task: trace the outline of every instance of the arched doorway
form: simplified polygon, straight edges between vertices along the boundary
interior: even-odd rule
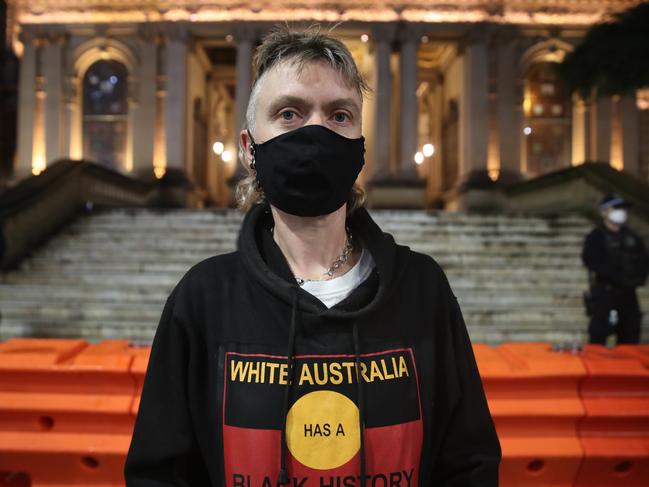
[[[87,70],[83,78],[82,138],[83,142],[83,157],[115,169],[123,170],[126,166],[125,162],[126,158],[128,126],[128,70],[124,64],[115,60],[100,60],[93,63]]]
[[[533,64],[528,68],[525,78],[524,127],[524,138],[526,157],[526,172],[531,176],[535,176],[570,166],[571,148],[571,108],[570,97],[559,79],[555,69],[555,63],[547,61],[541,61]]]

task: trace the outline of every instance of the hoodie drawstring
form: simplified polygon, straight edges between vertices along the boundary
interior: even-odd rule
[[[293,379],[293,364],[294,348],[298,314],[298,301],[299,291],[297,287],[292,287],[292,310],[287,354],[288,364],[288,379],[284,389],[283,408],[283,412],[281,418],[282,423],[281,428],[280,453],[280,470],[278,476],[278,485],[284,485],[289,484],[289,480],[286,466],[286,451],[287,447],[286,436],[286,420],[288,415],[290,395]]]
[[[286,485],[290,483],[286,465],[286,452],[287,448],[286,433],[286,422],[289,409],[290,394],[293,382],[293,378],[295,339],[298,318],[299,288],[292,288],[292,310],[287,354],[288,366],[288,379],[284,389],[283,407],[280,445],[280,468],[277,481],[278,485]],[[365,414],[364,395],[361,372],[360,361],[360,346],[358,324],[354,321],[352,330],[356,373],[357,396],[359,413],[360,457],[360,470],[359,474],[360,482],[360,487],[366,487],[366,466],[364,436]]]
[[[366,483],[366,463],[365,454],[364,435],[365,415],[364,398],[360,362],[360,344],[357,320],[353,322],[353,339],[355,360],[357,392],[357,396],[359,412],[359,424],[360,446],[360,487],[365,487]]]

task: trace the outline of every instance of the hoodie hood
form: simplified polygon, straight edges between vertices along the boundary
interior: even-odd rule
[[[397,245],[391,235],[383,232],[373,220],[365,208],[358,208],[347,217],[347,224],[354,238],[359,241],[371,254],[375,262],[376,266],[366,285],[361,284],[353,293],[344,300],[331,308],[327,308],[316,298],[304,290],[296,283],[286,260],[274,241],[270,230],[273,224],[272,214],[268,205],[260,204],[252,208],[245,216],[238,242],[238,247],[245,270],[269,292],[281,300],[292,305],[294,292],[299,293],[299,308],[301,312],[318,315],[324,318],[340,318],[349,319],[360,318],[377,308],[402,276],[409,254],[408,247]]]

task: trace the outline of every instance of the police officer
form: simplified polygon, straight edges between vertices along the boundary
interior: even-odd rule
[[[590,232],[585,239],[581,258],[589,273],[590,295],[586,300],[587,314],[591,317],[588,330],[590,343],[605,344],[609,334],[617,334],[617,344],[630,343],[638,343],[640,338],[642,314],[638,304],[636,287],[644,285],[649,271],[649,259],[641,238],[624,225],[627,218],[626,208],[630,206],[619,194],[607,194],[602,200],[599,207],[604,221]]]

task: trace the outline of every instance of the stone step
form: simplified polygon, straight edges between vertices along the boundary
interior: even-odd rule
[[[148,251],[177,251],[185,249],[194,251],[208,249],[231,251],[236,249],[237,243],[236,239],[227,237],[198,235],[192,234],[184,236],[169,236],[157,241],[152,240],[150,231],[140,237],[132,235],[92,235],[62,236],[42,249],[47,252],[66,250],[72,251],[103,250],[133,250],[141,252]],[[425,247],[447,251],[457,251],[494,250],[501,253],[504,249],[525,250],[534,253],[537,249],[546,251],[559,252],[569,251],[573,254],[581,254],[582,239],[576,240],[528,237],[522,238],[492,239],[472,237],[464,235],[423,238],[416,238],[411,235],[396,237],[398,243],[412,247]]]
[[[53,320],[43,321],[32,321],[5,319],[0,324],[0,340],[5,340],[14,337],[57,338],[81,338],[93,343],[108,339],[125,339],[134,344],[150,345],[155,332],[155,327],[143,327],[140,322],[115,321],[103,320],[95,322],[74,323]]]
[[[427,225],[384,224],[379,224],[383,231],[396,235],[405,236],[411,235],[432,237],[455,236],[467,235],[472,237],[483,236],[498,239],[531,236],[550,238],[563,238],[577,240],[584,237],[593,227],[587,226],[565,230],[558,228],[519,226],[496,227],[480,226],[464,226],[433,223]],[[74,226],[64,230],[63,235],[83,235],[112,236],[123,231],[131,232],[135,235],[144,235],[152,231],[163,233],[165,231],[174,231],[179,237],[191,234],[208,236],[213,235],[217,236],[226,235],[233,237],[239,236],[240,224],[232,225],[223,225],[216,222],[212,224],[203,226],[174,224],[156,225],[145,224],[140,222],[134,222],[129,224]]]
[[[93,252],[97,253],[103,252],[135,251],[139,253],[210,250],[214,252],[235,250],[237,245],[235,239],[215,238],[199,238],[192,236],[183,239],[172,237],[159,241],[152,241],[150,233],[139,240],[130,234],[127,238],[123,236],[87,237],[69,237],[61,238],[44,247],[43,251],[48,254],[65,251]],[[505,239],[497,241],[479,238],[455,238],[443,239],[437,238],[419,239],[409,236],[398,239],[399,243],[411,247],[432,249],[447,252],[465,252],[488,251],[492,252],[525,251],[532,253],[539,251],[546,252],[581,254],[582,242],[575,242],[564,240],[547,240],[530,238],[526,240]]]
[[[105,309],[85,310],[70,310],[44,306],[38,310],[34,310],[30,313],[20,313],[9,310],[3,317],[0,327],[3,332],[10,323],[21,323],[45,330],[47,326],[57,327],[62,324],[66,327],[77,327],[88,331],[105,326],[127,330],[130,326],[137,330],[145,330],[152,335],[158,325],[162,308],[152,309],[142,316],[138,315],[134,318],[133,314],[121,312],[115,313]],[[588,322],[587,317],[578,313],[564,314],[560,316],[548,316],[544,319],[537,317],[533,320],[528,316],[521,319],[522,314],[510,311],[505,311],[497,317],[492,313],[488,317],[481,313],[463,313],[465,324],[470,329],[484,328],[493,331],[506,332],[512,330],[524,332],[573,331],[585,330]],[[475,321],[480,318],[479,324]],[[102,333],[95,331],[96,335]],[[52,334],[57,331],[52,329]],[[86,313],[81,315],[82,311]]]
[[[589,221],[577,212],[566,212],[543,216],[533,213],[520,212],[486,213],[459,211],[427,210],[368,209],[369,213],[375,218],[406,220],[432,220],[484,221],[520,220],[525,221],[559,222],[564,221],[574,223]],[[244,215],[241,211],[233,209],[161,209],[157,210],[143,209],[132,209],[124,208],[98,211],[84,215],[80,218],[91,218],[96,221],[103,220],[116,220],[121,221],[128,218],[137,218],[141,219],[148,218],[156,219],[167,218],[178,218],[184,220],[207,220],[217,218],[223,219],[242,220]]]
[[[126,209],[97,212],[81,216],[23,262],[20,270],[0,274],[0,339],[16,336],[44,336],[81,337],[90,341],[124,337],[134,343],[149,344],[157,327],[165,300],[177,282],[190,267],[203,259],[235,249],[243,214],[235,210],[178,210],[160,211]],[[587,275],[580,258],[583,239],[594,225],[579,214],[543,217],[520,214],[484,214],[390,210],[371,210],[372,214],[383,230],[393,234],[398,242],[435,258],[445,271],[453,292],[457,297],[472,340],[488,343],[537,340],[557,342],[583,341],[588,320],[584,313],[581,294],[587,288]],[[649,289],[643,287],[638,293],[641,302],[649,304]]]
[[[131,272],[143,269],[151,269],[176,271],[178,269],[188,269],[201,261],[217,254],[210,253],[193,254],[160,255],[93,255],[80,257],[75,259],[73,254],[48,256],[36,256],[22,262],[20,268],[31,271],[64,271],[69,268],[94,270],[104,268]],[[571,272],[576,276],[587,276],[587,270],[577,256],[535,255],[502,255],[492,254],[485,258],[485,253],[446,254],[439,252],[419,252],[433,257],[446,272],[453,275],[471,270],[483,272],[495,271],[500,275],[507,275],[508,270],[526,268],[533,278],[536,271],[549,271],[559,269],[563,272]]]
[[[69,322],[53,320],[41,321],[35,320],[27,321],[23,320],[5,319],[0,326],[0,340],[21,336],[63,338],[82,338],[94,343],[106,339],[126,339],[135,344],[150,345],[155,333],[155,326],[144,326],[138,322],[129,322],[125,320],[113,320],[85,321],[81,323],[70,324]],[[499,327],[473,326],[467,322],[467,328],[472,341],[497,344],[503,341],[543,341],[555,343],[576,342],[582,342],[585,336],[585,327],[581,324],[574,325],[563,323],[562,329],[551,329],[540,327],[526,327],[519,324],[513,326]]]
[[[410,218],[403,216],[385,217],[384,215],[371,213],[375,221],[383,228],[411,229],[416,228],[448,228],[459,229],[468,228],[498,230],[506,233],[511,230],[530,229],[537,230],[574,232],[593,227],[590,221],[582,219],[575,220],[567,219],[547,220],[535,218],[531,219],[513,217],[498,219],[458,219],[425,217],[421,218]],[[238,218],[229,218],[209,217],[199,220],[180,215],[177,216],[147,217],[128,217],[107,219],[96,216],[82,217],[71,223],[70,229],[81,228],[123,228],[130,225],[137,224],[145,227],[160,228],[178,227],[185,228],[208,228],[216,226],[238,229],[243,219]]]
[[[29,310],[43,306],[57,305],[72,309],[106,306],[116,309],[129,305],[142,309],[147,306],[157,310],[161,308],[167,298],[164,293],[127,292],[123,291],[75,289],[57,290],[50,290],[45,294],[38,293],[28,294],[19,290],[13,290],[5,292],[5,288],[0,288],[3,292],[2,313]],[[492,292],[479,294],[473,293],[465,295],[457,293],[458,300],[464,312],[480,311],[486,309],[524,309],[534,313],[534,307],[552,308],[555,313],[562,313],[582,309],[583,305],[581,295],[545,295],[523,294],[504,296],[500,293]]]
[[[112,322],[104,321],[91,327],[84,327],[77,325],[67,325],[63,323],[37,324],[11,321],[3,323],[0,327],[0,341],[15,337],[68,338],[81,338],[93,343],[108,339],[127,339],[132,345],[151,346],[155,330],[151,328],[143,328],[135,324],[130,324],[123,322]],[[585,339],[585,332],[576,329],[560,331],[548,330],[521,331],[517,329],[497,330],[490,330],[483,327],[477,328],[467,327],[471,340],[475,343],[484,343],[496,345],[503,342],[530,341],[540,341],[554,343],[582,343]]]
[[[532,333],[526,332],[509,331],[503,332],[494,332],[481,329],[468,332],[473,343],[485,343],[491,345],[497,345],[504,342],[541,342],[557,344],[579,344],[584,343],[587,339],[586,333],[576,332],[560,332],[556,331],[544,332],[536,332]]]
[[[23,304],[61,302],[67,306],[78,305],[88,305],[94,303],[115,303],[130,302],[137,303],[142,306],[151,305],[158,306],[165,301],[168,293],[164,292],[166,288],[151,289],[146,287],[141,287],[136,290],[132,288],[126,289],[104,288],[75,286],[55,287],[48,285],[24,285],[14,286],[0,285],[0,291],[3,297],[2,309]]]
[[[33,294],[39,298],[44,295],[59,296],[81,296],[97,294],[123,296],[135,293],[151,294],[167,288],[167,285],[151,287],[136,283],[126,288],[113,285],[113,277],[123,280],[148,277],[147,274],[121,274],[113,273],[109,279],[105,279],[109,275],[97,283],[109,281],[105,287],[100,285],[88,287],[86,282],[90,279],[97,279],[102,276],[91,275],[82,275],[84,282],[69,278],[70,274],[53,273],[49,275],[36,275],[24,276],[22,282],[16,280],[14,275],[13,284],[0,284],[3,297],[8,297]],[[511,280],[504,278],[484,280],[465,277],[448,276],[449,282],[453,291],[462,297],[474,295],[489,296],[489,299],[501,297],[505,299],[510,295],[515,297],[530,296],[550,296],[561,297],[581,294],[586,285],[585,279],[581,281],[564,281],[554,282],[547,280],[534,280],[528,279],[523,281]],[[649,294],[649,289],[645,287],[637,289],[639,295]],[[175,276],[170,275],[165,279],[165,283],[170,282]],[[69,279],[62,280],[65,276]],[[58,283],[62,285],[53,286]]]
[[[169,264],[175,266],[182,264],[188,267],[202,260],[215,255],[219,255],[228,252],[179,252],[173,251],[168,253],[160,252],[148,252],[143,251],[127,253],[91,252],[60,251],[51,254],[45,253],[40,253],[24,261],[22,265],[25,269],[62,267],[75,263],[84,266],[95,266],[110,265],[118,263],[127,267],[146,265],[162,265]],[[498,267],[503,263],[513,267],[532,264],[539,264],[546,268],[559,265],[571,267],[575,270],[583,268],[585,274],[586,270],[581,261],[580,256],[572,253],[546,252],[540,251],[532,253],[511,251],[502,253],[487,250],[471,252],[467,251],[460,253],[447,252],[439,249],[427,249],[412,247],[413,250],[430,255],[444,267],[448,265],[466,263],[489,265],[493,267]]]
[[[78,289],[91,285],[98,289],[112,289],[117,287],[133,293],[138,289],[167,289],[171,283],[175,283],[184,273],[184,271],[163,273],[135,272],[127,273],[114,268],[93,272],[78,272],[71,267],[64,270],[44,273],[31,273],[27,275],[6,275],[0,285],[0,289],[8,288],[7,293],[11,293],[10,286],[25,286],[25,293],[34,289],[42,294],[46,286],[66,287]],[[539,279],[508,279],[506,275],[494,274],[491,279],[486,278],[456,277],[451,274],[446,275],[453,291],[465,295],[472,293],[484,294],[490,291],[496,299],[505,292],[515,295],[567,295],[580,293],[588,287],[585,279],[578,281]],[[646,295],[649,291],[644,287],[638,290],[638,295]]]
[[[52,262],[43,262],[41,266],[36,266],[31,262],[25,264],[24,268],[30,268],[29,272],[8,273],[0,275],[0,283],[29,283],[33,277],[35,284],[43,281],[55,283],[58,278],[64,279],[68,284],[76,279],[100,281],[107,279],[146,279],[150,277],[154,279],[169,279],[181,275],[189,269],[194,262],[180,263],[154,262],[150,263],[135,262],[131,263],[120,262],[111,266],[107,263],[87,262],[58,265]],[[526,269],[505,267],[487,268],[469,268],[448,262],[443,266],[446,275],[452,286],[466,286],[473,283],[476,287],[495,285],[523,287],[547,286],[560,288],[587,284],[586,270],[579,266],[566,266],[554,275],[551,268],[544,267],[533,269]],[[642,286],[639,291],[646,288]]]
[[[108,306],[80,307],[41,303],[37,305],[32,305],[23,309],[15,308],[3,309],[2,313],[3,321],[10,320],[32,323],[36,322],[45,323],[59,322],[76,323],[83,327],[101,326],[102,321],[135,322],[150,328],[155,328],[159,321],[162,310],[162,304],[157,307],[144,306],[128,308],[125,304]],[[468,309],[463,311],[463,317],[466,325],[496,328],[509,329],[514,325],[519,330],[528,329],[542,329],[551,330],[564,328],[573,323],[577,326],[587,326],[588,319],[581,309],[568,312],[547,312],[529,307],[528,309],[496,309],[473,311]],[[644,324],[649,320],[644,319]]]
[[[44,274],[28,273],[10,273],[2,276],[2,283],[10,285],[25,284],[35,284],[55,286],[68,286],[72,285],[101,287],[110,289],[116,287],[128,289],[149,288],[171,289],[183,275],[186,268],[176,272],[156,272],[152,271],[140,274],[100,273],[70,273],[66,270],[60,272]]]
[[[23,318],[21,319],[63,320],[68,322],[103,319],[109,319],[122,318],[128,321],[136,321],[141,320],[142,323],[157,323],[161,315],[163,302],[156,306],[143,306],[136,303],[110,303],[110,306],[102,305],[91,305],[70,303],[60,302],[56,303],[43,301],[38,303],[22,303],[4,304],[2,310],[2,317],[10,319]]]

